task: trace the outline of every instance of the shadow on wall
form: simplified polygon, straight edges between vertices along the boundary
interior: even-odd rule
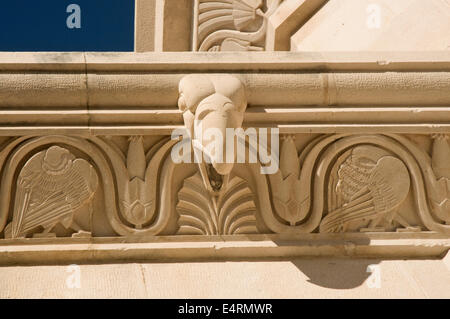
[[[306,248],[313,249],[317,248],[317,257],[309,257],[290,259],[291,263],[308,278],[308,282],[321,287],[333,289],[352,289],[363,285],[369,278],[372,275],[376,276],[379,269],[379,265],[382,260],[362,257],[358,258],[334,257],[329,257],[329,251],[326,257],[320,258],[320,249],[335,249],[335,255],[344,256],[342,255],[351,254],[351,250],[356,246],[365,246],[370,244],[370,239],[366,233],[358,233],[358,235],[350,240],[340,237],[339,234],[329,234],[329,237],[321,239],[316,239],[312,242],[306,239],[293,242],[288,239],[279,239],[273,241],[277,246],[287,248],[293,245],[298,245]]]
[[[373,274],[373,266],[378,266],[382,260],[374,259],[322,259],[315,259],[313,260],[295,260],[291,261],[303,274],[309,278],[308,282],[321,287],[335,289],[350,289],[358,287],[364,284],[367,279]]]

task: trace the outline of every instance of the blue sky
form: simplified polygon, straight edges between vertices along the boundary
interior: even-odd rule
[[[0,0],[0,51],[134,51],[134,0]],[[70,14],[66,9],[71,4],[77,4],[81,9],[81,29],[68,29],[66,21]]]

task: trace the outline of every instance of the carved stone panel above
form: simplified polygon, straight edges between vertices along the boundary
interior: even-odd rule
[[[195,0],[194,11],[193,51],[261,51],[265,50],[266,37],[269,17],[275,12],[282,0]]]

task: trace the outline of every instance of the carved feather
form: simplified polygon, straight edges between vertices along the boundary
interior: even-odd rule
[[[370,176],[375,167],[376,163],[367,158],[363,158],[358,155],[351,155],[340,168],[338,172],[338,176],[339,180],[336,189],[336,191],[339,195],[342,202],[346,203],[352,200],[353,196],[357,193],[364,187],[367,185]]]
[[[250,23],[256,19],[256,10],[261,7],[263,1],[259,0],[200,0],[199,7],[199,29],[201,37],[206,30],[210,32],[233,23],[237,31],[245,27]]]

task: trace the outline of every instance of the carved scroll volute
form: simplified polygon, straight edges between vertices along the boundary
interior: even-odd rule
[[[223,179],[227,177],[233,168],[233,161],[227,161],[227,139],[227,129],[234,129],[241,128],[247,104],[245,89],[241,81],[236,77],[229,75],[188,75],[181,80],[179,87],[180,96],[178,101],[179,107],[183,114],[185,125],[190,134],[196,154],[201,154],[202,158],[199,167],[207,189],[214,192],[218,191],[223,183]],[[217,147],[216,138],[222,137],[222,147]],[[209,136],[209,133],[214,133],[214,137]]]
[[[432,152],[432,166],[436,179],[436,185],[429,190],[430,194],[430,201],[433,211],[438,218],[450,225],[450,160],[449,162],[450,154],[450,146],[448,142],[449,136],[442,134],[437,134],[432,136],[434,140]]]

